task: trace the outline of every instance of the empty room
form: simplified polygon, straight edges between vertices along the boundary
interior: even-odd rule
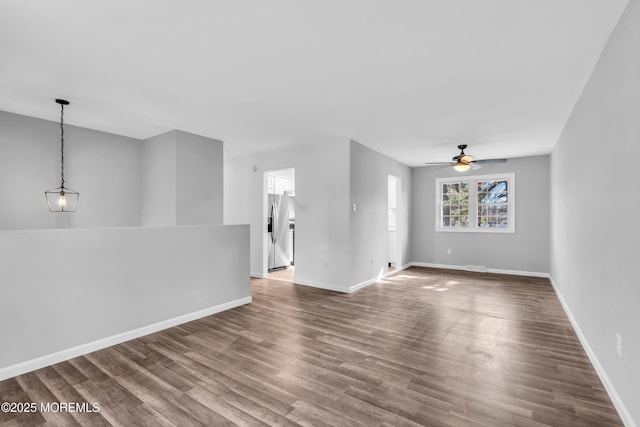
[[[0,7],[0,175],[5,191],[0,210],[0,426],[217,426],[639,426],[640,414],[640,282],[635,276],[640,226],[636,219],[640,173],[632,164],[640,155],[640,0],[208,1],[2,1]]]

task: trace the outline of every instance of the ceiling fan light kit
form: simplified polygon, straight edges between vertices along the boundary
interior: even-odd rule
[[[507,159],[496,159],[474,160],[473,156],[468,155],[464,151],[467,147],[466,143],[456,146],[461,151],[458,155],[453,157],[451,162],[424,163],[428,166],[436,166],[447,167],[452,166],[457,172],[465,172],[471,169],[477,169],[481,168],[480,164],[485,163],[505,163]]]
[[[471,168],[470,164],[466,163],[462,161],[459,161],[453,165],[453,167],[456,171],[460,172],[464,172],[470,169]]]

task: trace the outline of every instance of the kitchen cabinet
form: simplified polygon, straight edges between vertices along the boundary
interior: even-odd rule
[[[285,192],[292,193],[295,191],[295,185],[293,180],[279,177],[267,177],[267,193],[270,194],[283,195]]]

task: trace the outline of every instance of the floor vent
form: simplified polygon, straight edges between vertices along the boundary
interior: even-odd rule
[[[487,272],[487,268],[486,266],[476,265],[466,265],[466,267],[465,267],[467,271],[478,272],[486,273]]]

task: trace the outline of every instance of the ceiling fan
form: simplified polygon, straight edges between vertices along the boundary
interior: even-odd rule
[[[508,159],[493,159],[475,160],[472,156],[465,153],[464,151],[467,147],[466,143],[457,146],[457,148],[461,150],[459,154],[453,157],[451,162],[443,162],[425,163],[426,166],[444,166],[442,167],[452,166],[457,172],[464,172],[470,169],[477,169],[481,168],[480,164],[499,163],[505,163]]]

